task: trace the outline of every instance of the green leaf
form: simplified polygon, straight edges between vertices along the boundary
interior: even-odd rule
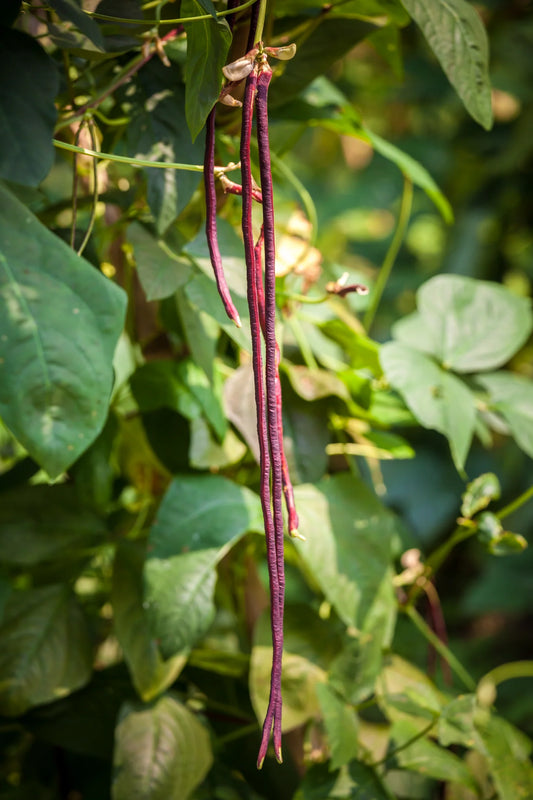
[[[476,521],[478,524],[478,537],[487,547],[490,553],[497,556],[503,556],[522,552],[527,546],[527,542],[523,536],[504,530],[502,525],[498,517],[490,512],[483,512]]]
[[[180,655],[165,661],[161,657],[156,641],[151,635],[143,603],[143,588],[142,579],[145,556],[144,549],[138,542],[121,542],[117,549],[114,562],[111,598],[115,631],[133,680],[136,690],[144,701],[151,700],[170,686],[184,666],[185,658]]]
[[[141,224],[134,222],[127,229],[127,241],[132,246],[139,279],[149,301],[162,299],[171,295],[180,287],[184,285],[191,276],[191,265],[188,259],[178,255],[168,248],[164,241],[155,237]]]
[[[386,376],[392,387],[400,392],[410,410],[424,427],[437,430],[448,438],[454,463],[460,473],[463,469],[473,436],[475,425],[475,399],[473,394],[461,380],[437,366],[430,358],[402,344],[390,342],[382,346],[380,353],[382,365]]]
[[[157,59],[153,59],[137,74],[135,86],[136,92],[127,100],[133,104],[131,121],[126,130],[129,151],[134,157],[147,160],[196,164],[203,163],[204,140],[202,136],[192,143],[185,122],[185,90],[181,80],[181,73],[177,66],[166,67]],[[157,234],[163,234],[190,201],[199,184],[200,177],[197,172],[146,168],[147,200],[154,217]]]
[[[228,318],[213,278],[200,273],[187,283],[184,289],[185,294],[192,307],[210,316],[240,348],[250,351],[251,347],[249,328],[249,314],[246,299],[237,294],[233,294],[233,300],[242,322],[243,327],[239,328]],[[206,369],[205,365],[201,364],[208,375],[211,371]]]
[[[60,584],[40,588],[13,592],[7,602],[3,621],[0,627],[0,713],[9,716],[17,716],[34,706],[56,700],[78,689],[89,681],[91,675],[92,647],[82,613],[68,589]]]
[[[259,498],[249,490],[218,476],[183,476],[173,480],[165,494],[149,537],[149,555],[145,567],[145,602],[153,636],[159,640],[162,653],[167,657],[189,650],[206,632],[214,617],[213,595],[216,578],[215,566],[238,538],[250,530],[263,530]]]
[[[509,723],[477,705],[475,695],[467,695],[454,699],[443,709],[438,728],[439,740],[445,746],[456,744],[478,750],[487,760],[495,785],[498,797],[502,800],[525,800],[533,795],[533,767],[529,758],[532,748],[532,741]]]
[[[477,795],[479,791],[479,787],[467,765],[458,757],[447,750],[440,747],[429,739],[425,737],[417,739],[410,744],[406,744],[420,732],[417,724],[408,719],[402,719],[394,722],[391,732],[391,736],[398,751],[394,756],[401,767],[441,781],[452,783],[458,783],[467,787]]]
[[[476,381],[486,389],[489,394],[491,407],[502,415],[510,427],[513,436],[521,449],[533,458],[533,381],[529,378],[503,371],[500,372],[476,376]]]
[[[68,468],[99,434],[106,420],[113,379],[112,359],[125,316],[126,295],[46,228],[10,193],[0,186],[0,412],[6,424],[32,457],[44,467],[51,477],[55,477]]]
[[[393,328],[393,334],[396,339],[416,349],[433,354],[446,368],[465,373],[496,368],[505,363],[527,340],[533,328],[533,317],[529,300],[512,294],[508,289],[495,283],[454,275],[439,275],[429,280],[418,290],[417,297],[418,311],[397,323]]]
[[[0,151],[0,178],[29,186],[36,186],[46,177],[54,161],[53,133],[57,112],[54,101],[59,90],[59,74],[54,63],[33,38],[19,31],[0,27],[0,140],[2,144]],[[1,209],[6,199],[2,199],[0,205]]]
[[[315,687],[318,696],[328,740],[330,752],[330,769],[335,770],[348,763],[357,756],[359,750],[358,735],[358,721],[354,709],[340,699],[328,684],[320,683]]]
[[[294,800],[333,800],[337,798],[344,800],[395,800],[394,796],[382,782],[380,777],[372,768],[361,762],[353,760],[345,770],[330,771],[328,764],[313,765],[307,770],[298,790],[294,796]]]
[[[152,704],[127,703],[122,707],[115,733],[114,772],[112,791],[113,800],[186,800],[205,777],[211,766],[213,759],[208,731],[199,721],[175,696],[168,694]]]
[[[214,438],[209,427],[202,417],[192,421],[191,430],[190,463],[194,469],[216,471],[237,463],[242,460],[246,453],[246,446],[229,428],[221,441]]]
[[[368,488],[350,475],[342,474],[323,479],[318,485],[295,486],[296,503],[300,517],[300,530],[307,540],[304,544],[295,543],[305,569],[347,626],[363,627],[376,602],[384,606],[386,619],[394,618],[394,602],[390,569],[392,540],[397,530],[396,518],[385,509]],[[387,637],[387,625],[380,632],[381,637]]]
[[[411,663],[396,655],[392,655],[388,658],[375,687],[378,704],[385,714],[392,722],[408,719],[416,723],[418,732],[427,726],[429,720],[437,718],[442,708],[447,703],[447,697],[439,691],[427,675]]]
[[[105,50],[104,40],[98,24],[82,10],[74,0],[49,0],[49,4],[56,12],[61,19],[74,23],[77,29],[95,44],[101,50]]]
[[[63,485],[53,486],[40,485],[36,486],[22,486],[3,494],[0,506],[0,559],[4,564],[20,568],[27,568],[45,562],[51,562],[77,556],[78,552],[102,543],[106,528],[102,520],[95,514],[81,506],[73,485]]]
[[[429,45],[437,57],[445,73],[471,116],[486,129],[490,129],[492,125],[491,89],[488,68],[489,52],[487,36],[480,16],[472,6],[464,0],[402,0],[403,5],[421,29]]]
[[[462,497],[461,514],[464,517],[470,519],[480,511],[484,509],[494,500],[499,500],[501,493],[500,483],[495,473],[484,473],[469,483]]]
[[[204,12],[211,13],[214,19],[197,21],[184,26],[187,32],[187,59],[185,67],[186,97],[185,113],[189,130],[193,141],[204,126],[206,119],[218,98],[223,80],[222,68],[226,63],[227,56],[232,37],[228,23],[223,19],[217,19],[215,10],[211,2],[206,3],[206,0],[183,0],[180,11],[182,16],[200,15]]]
[[[219,324],[210,314],[203,310],[203,305],[199,307],[189,299],[184,289],[179,289],[176,296],[176,303],[186,340],[193,359],[206,373],[210,378],[212,375],[214,362],[216,354],[217,343],[220,332]]]
[[[284,371],[288,378],[294,391],[303,399],[308,402],[319,400],[328,397],[338,397],[345,402],[349,402],[350,398],[345,384],[334,374],[330,371],[318,369],[310,369],[304,366],[299,365],[285,364]]]

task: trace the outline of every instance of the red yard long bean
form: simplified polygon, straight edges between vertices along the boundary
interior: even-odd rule
[[[240,148],[242,186],[222,177],[223,190],[242,196],[242,230],[247,276],[247,299],[249,308],[260,471],[260,497],[264,521],[271,601],[272,659],[269,699],[263,725],[257,764],[261,769],[272,735],[275,756],[281,763],[282,697],[281,686],[283,643],[283,624],[285,587],[283,497],[285,497],[290,535],[297,536],[298,518],[295,507],[293,491],[283,447],[282,403],[279,373],[280,352],[276,339],[275,254],[275,228],[268,123],[268,89],[272,74],[267,58],[267,51],[275,55],[276,48],[263,48],[262,42],[255,43],[256,5],[248,39],[248,53],[223,69],[232,87],[246,76],[246,83],[242,105],[242,122]],[[229,316],[234,319],[233,306],[224,278],[216,236],[216,195],[214,189],[214,112],[208,117],[205,172],[207,220],[206,227],[211,258],[220,294]],[[250,149],[254,110],[256,116],[259,165],[261,188],[255,184],[252,173]],[[262,205],[263,223],[258,240],[254,243],[252,208],[254,199]],[[285,50],[294,51],[294,46],[288,46],[279,57],[286,57]]]

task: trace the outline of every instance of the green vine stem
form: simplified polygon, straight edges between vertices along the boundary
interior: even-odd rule
[[[84,12],[89,16],[103,21],[152,26],[156,25],[179,24],[191,22],[209,20],[213,19],[213,15],[209,14],[180,18],[159,20],[155,19],[144,20],[146,19],[123,18],[107,15],[92,11],[86,11]],[[219,18],[227,16],[250,7],[257,0],[246,0],[246,2],[234,8],[225,10],[220,12],[216,12],[216,17]]]
[[[495,514],[501,520],[508,516],[512,514],[533,497],[533,485],[526,490],[517,498]]]
[[[382,265],[374,288],[371,293],[369,305],[364,316],[363,322],[365,330],[369,332],[373,322],[384,291],[400,249],[403,240],[406,232],[411,213],[413,194],[413,185],[411,180],[408,176],[404,175],[404,184],[397,226]]]
[[[479,682],[476,692],[478,701],[481,705],[490,706],[493,704],[496,698],[496,686],[505,681],[517,678],[533,678],[533,661],[528,661],[524,660],[502,664],[485,674]]]
[[[255,37],[255,43],[262,43],[263,33],[265,21],[266,14],[267,0],[259,0],[259,4],[260,3],[258,16]]]
[[[419,613],[410,605],[400,606],[400,609],[408,616],[419,631],[449,665],[451,670],[455,673],[469,691],[474,691],[476,687],[476,683],[452,652],[440,639],[427,624]]]
[[[77,253],[80,257],[82,255],[89,240],[93,230],[96,214],[98,199],[98,162],[96,158],[93,158],[92,165],[93,187],[91,209],[88,226]],[[95,128],[94,120],[89,120],[88,127],[89,132],[93,149],[96,151],[97,142]]]
[[[65,142],[56,139],[52,139],[54,146],[67,151],[81,154],[91,156],[97,159],[126,164],[136,168],[143,168],[147,167],[151,168],[172,169],[202,173],[204,169],[202,165],[187,164],[171,162],[152,161],[117,155],[81,147]],[[238,169],[239,165],[231,163],[226,167],[215,167],[216,173],[220,174]]]

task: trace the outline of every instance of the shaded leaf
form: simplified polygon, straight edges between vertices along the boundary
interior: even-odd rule
[[[127,703],[122,707],[115,735],[114,767],[115,771],[112,787],[112,800],[186,800],[198,784],[202,782],[212,763],[213,758],[208,732],[195,716],[175,696],[168,694],[153,704]]]
[[[465,384],[450,373],[443,370],[428,357],[402,344],[390,342],[382,346],[380,353],[381,361],[386,376],[392,387],[400,392],[409,408],[423,426],[440,432],[448,438],[453,459],[457,469],[462,471],[471,443],[475,426],[475,397]]]
[[[203,136],[192,142],[185,121],[185,90],[181,80],[181,73],[177,66],[166,67],[157,59],[152,59],[137,75],[134,94],[128,98],[132,103],[132,118],[126,130],[128,147],[134,157],[146,160],[183,163],[197,165],[203,163]],[[189,203],[200,181],[200,173],[171,169],[154,169],[146,168],[148,203],[153,214],[157,233],[162,234]]]
[[[35,486],[22,486],[9,492],[3,492],[0,507],[0,560],[7,565],[26,568],[42,563],[76,556],[77,552],[102,543],[106,527],[104,523],[97,515],[81,506],[74,487],[66,485],[51,486],[39,485]]]
[[[335,770],[348,763],[358,755],[359,745],[357,737],[358,729],[358,721],[354,709],[340,699],[327,683],[320,683],[315,687],[318,697],[330,748],[330,769]]]
[[[337,798],[344,800],[394,800],[394,796],[382,782],[378,774],[370,767],[358,761],[353,760],[349,765],[348,770],[330,771],[328,764],[312,765],[307,771],[293,800],[327,800]]]
[[[133,248],[133,253],[140,281],[149,301],[162,299],[171,295],[189,279],[191,272],[191,265],[189,260],[181,256],[177,255],[166,246],[164,241],[155,237],[141,224],[134,222],[127,228],[127,239]]]
[[[300,517],[300,530],[307,540],[304,545],[296,545],[306,571],[331,603],[345,624],[362,628],[377,599],[384,604],[386,618],[394,617],[394,604],[390,569],[392,540],[397,530],[395,517],[385,509],[366,486],[349,475],[341,474],[326,478],[316,485],[303,485],[295,488],[296,503]],[[386,626],[380,633],[387,636]],[[383,596],[379,592],[384,583]]]
[[[487,547],[490,553],[494,555],[501,556],[513,554],[522,552],[527,546],[527,542],[523,536],[504,530],[502,525],[498,517],[490,512],[484,512],[477,517],[478,531],[478,537]]]
[[[60,585],[53,585],[42,588],[13,592],[7,602],[0,632],[0,713],[9,716],[18,716],[33,706],[53,701],[79,688],[90,680],[92,665],[92,649],[88,633],[82,613],[67,587]]]
[[[478,793],[478,785],[465,762],[449,751],[440,747],[429,739],[425,737],[417,739],[410,744],[406,744],[416,736],[419,731],[418,725],[407,719],[396,720],[392,727],[391,736],[398,751],[394,757],[401,767],[441,781],[452,783],[459,783],[467,787],[476,794]]]
[[[486,32],[480,17],[474,8],[467,2],[463,0],[402,0],[403,5],[419,26],[447,76],[471,116],[486,129],[490,129],[492,125],[491,89],[488,68],[489,53]]]
[[[446,368],[465,373],[496,368],[505,363],[526,341],[533,328],[533,316],[528,299],[516,296],[500,284],[454,275],[439,275],[429,280],[418,290],[417,297],[418,311],[399,321],[393,328],[393,334],[396,339],[416,349],[433,354]]]
[[[482,385],[489,393],[491,406],[501,414],[507,422],[518,445],[523,451],[533,458],[533,381],[526,377],[502,371],[485,375],[476,376],[476,381]]]
[[[113,379],[112,358],[125,316],[126,295],[46,228],[12,195],[0,186],[0,304],[2,308],[0,327],[0,411],[6,424],[34,458],[54,477],[70,466],[98,435],[106,420]]]
[[[49,4],[56,12],[61,19],[74,23],[77,29],[89,39],[98,47],[103,50],[104,48],[104,40],[98,24],[81,9],[75,0],[50,0]]]
[[[142,579],[145,556],[144,547],[138,543],[124,541],[117,549],[114,561],[111,599],[115,631],[130,671],[135,688],[144,701],[149,701],[162,692],[172,684],[183,667],[186,659],[180,655],[166,661],[162,659],[156,641],[151,635],[143,603],[143,586]]]
[[[225,64],[232,37],[229,26],[225,19],[217,19],[214,6],[205,0],[183,0],[180,11],[182,17],[200,15],[205,12],[213,14],[213,19],[197,21],[185,26],[187,33],[187,59],[185,67],[186,97],[185,113],[189,130],[193,141],[204,126],[208,115],[219,96],[223,80],[222,68]]]
[[[153,636],[159,640],[162,653],[167,657],[186,651],[206,632],[214,617],[213,595],[216,578],[215,566],[236,540],[249,530],[263,530],[259,499],[252,492],[219,476],[184,476],[173,480],[164,497],[149,536],[148,557],[145,567],[145,602]]]
[[[59,90],[59,74],[53,61],[33,38],[17,30],[0,27],[0,140],[2,144],[0,151],[0,177],[28,186],[35,186],[46,177],[53,163],[54,153],[52,139],[57,112],[54,102]],[[0,210],[9,201],[4,197],[0,198]]]

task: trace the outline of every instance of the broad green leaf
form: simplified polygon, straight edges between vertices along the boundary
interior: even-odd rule
[[[70,557],[75,558],[79,552],[103,543],[106,526],[98,516],[82,506],[72,485],[60,485],[56,486],[38,485],[34,486],[21,486],[3,494],[0,506],[0,562],[14,567],[27,568],[45,562],[52,562]]]
[[[35,460],[54,478],[67,469],[98,435],[106,420],[113,379],[112,363],[115,346],[122,329],[125,313],[126,295],[46,228],[10,193],[0,186],[0,412],[7,426]]]
[[[112,787],[112,800],[186,800],[205,777],[211,766],[213,759],[209,733],[192,712],[173,695],[167,694],[153,704],[127,703],[122,707],[115,733],[114,772]]]
[[[191,466],[195,469],[216,471],[238,463],[246,455],[246,445],[237,437],[230,427],[221,440],[215,438],[212,433],[204,418],[196,418],[191,425],[191,441],[189,454]]]
[[[179,655],[166,661],[162,659],[156,641],[151,635],[143,603],[143,588],[142,579],[145,556],[144,548],[139,543],[123,541],[118,547],[114,559],[111,599],[115,632],[122,649],[135,687],[141,698],[145,701],[151,700],[170,686],[174,681],[184,665],[185,657]]]
[[[188,282],[184,288],[184,292],[191,306],[198,312],[202,311],[211,317],[240,348],[251,351],[251,344],[249,326],[249,315],[247,303],[244,297],[233,293],[233,300],[242,322],[243,327],[239,328],[228,317],[221,300],[214,280],[200,272]],[[208,375],[210,373],[202,363],[201,365]]]
[[[213,19],[198,21],[185,25],[187,33],[187,59],[185,67],[186,97],[186,104],[185,108],[187,123],[193,142],[204,126],[208,115],[218,98],[223,80],[222,68],[225,64],[232,37],[227,20],[216,18],[214,6],[209,1],[208,6],[211,10],[206,13],[213,13]],[[183,0],[180,9],[180,13],[183,17],[200,15],[206,11],[206,0]]]
[[[225,278],[233,296],[238,295],[245,299],[247,294],[246,281],[246,265],[244,260],[242,239],[237,234],[234,227],[225,219],[219,218],[217,222],[217,240],[223,261]],[[183,250],[208,277],[214,280],[213,271],[205,231],[203,227],[197,236],[185,245]]]
[[[238,367],[227,379],[224,384],[224,408],[228,421],[232,423],[246,442],[257,463],[259,463],[259,447],[255,406],[255,392],[252,365],[248,363]]]
[[[346,402],[349,402],[349,394],[345,385],[337,376],[330,371],[318,369],[313,369],[300,365],[286,364],[283,371],[287,375],[293,389],[299,397],[308,402],[319,400],[328,397],[337,397]]]
[[[330,752],[330,769],[335,770],[348,763],[358,755],[359,745],[357,737],[358,731],[358,721],[354,709],[341,699],[327,683],[318,683],[316,689],[327,735]]]
[[[127,229],[127,241],[133,248],[133,254],[137,268],[139,279],[149,301],[162,299],[171,295],[189,279],[191,272],[191,265],[189,260],[176,254],[166,245],[164,241],[155,237],[141,224],[134,222]]]
[[[236,540],[249,530],[263,530],[259,498],[247,489],[218,476],[182,476],[173,480],[163,499],[149,537],[149,554],[145,567],[145,604],[153,636],[159,640],[162,653],[166,657],[188,651],[206,632],[214,617],[213,595],[216,578],[215,566]]]
[[[497,796],[503,800],[525,800],[533,795],[533,767],[529,757],[533,747],[531,740],[509,723],[477,705],[475,695],[465,695],[454,700],[444,709],[438,725],[439,740],[445,746],[456,744],[478,750],[487,760],[497,791]]]
[[[53,61],[33,38],[19,31],[0,27],[0,140],[2,144],[0,151],[0,177],[27,186],[36,186],[46,177],[53,163],[54,153],[52,139],[57,112],[54,102],[59,89],[59,74]],[[7,199],[0,197],[0,210]]]
[[[324,478],[319,484],[296,486],[295,491],[296,503],[300,517],[300,530],[307,540],[304,544],[296,544],[303,565],[311,580],[316,583],[346,625],[362,628],[378,597],[385,610],[385,618],[393,618],[395,606],[390,568],[392,540],[398,528],[394,515],[386,510],[366,486],[348,474],[340,474],[333,477]],[[380,635],[387,636],[385,626]]]
[[[359,761],[352,760],[346,769],[331,771],[328,764],[319,764],[313,765],[307,770],[298,790],[294,796],[294,800],[332,800],[336,799],[343,800],[396,800],[374,769]]]
[[[187,471],[189,467],[189,454],[191,435],[189,420],[179,413],[168,408],[162,408],[142,414],[142,425],[151,448],[159,461],[170,473],[174,474]],[[146,454],[137,462],[141,464],[148,454]],[[152,457],[148,456],[148,462],[152,461]]]
[[[418,311],[397,323],[393,328],[393,334],[396,339],[416,349],[431,353],[447,368],[465,373],[496,368],[504,364],[527,340],[533,328],[533,317],[529,300],[516,296],[503,286],[491,282],[453,275],[439,275],[424,283],[417,293]]]
[[[220,327],[216,320],[194,302],[190,300],[184,289],[179,289],[176,295],[176,303],[186,340],[193,359],[206,373],[210,378],[213,373],[213,365],[216,354],[217,343],[220,333]]]
[[[491,406],[502,415],[510,427],[512,435],[521,449],[533,458],[533,381],[529,378],[502,371],[495,373],[476,376],[476,381],[484,387],[489,394]]]
[[[379,362],[379,345],[368,337],[356,332],[340,319],[334,319],[326,321],[320,326],[320,330],[336,342],[343,348],[350,359],[350,363],[353,369],[370,369],[375,376],[379,378],[381,374],[381,366]]]
[[[390,342],[382,346],[380,352],[381,362],[386,376],[392,387],[400,392],[410,410],[424,427],[437,430],[448,438],[453,459],[459,473],[463,470],[473,436],[475,425],[475,399],[473,394],[461,380],[442,369],[428,357],[402,344]]]
[[[223,438],[227,431],[227,423],[222,406],[222,388],[220,370],[213,369],[213,386],[204,372],[192,359],[187,358],[177,362],[166,360],[150,362],[139,367],[131,377],[130,382],[134,396],[140,408],[144,412],[164,407],[174,410],[191,420],[196,419],[203,412],[206,418],[219,438]]]
[[[99,48],[104,50],[104,40],[98,24],[81,9],[75,0],[50,0],[49,4],[56,12],[61,19],[74,23],[77,29],[89,39]]]
[[[392,655],[388,659],[376,683],[376,695],[379,706],[387,717],[393,722],[407,719],[415,723],[420,731],[428,725],[428,719],[436,719],[448,698],[441,692],[437,688],[426,674],[409,662],[398,656]]]
[[[479,790],[477,783],[465,762],[449,751],[440,747],[428,738],[424,737],[417,739],[410,744],[406,744],[416,737],[419,732],[419,726],[408,719],[402,719],[394,722],[391,732],[391,736],[398,751],[395,757],[400,767],[449,783],[459,783],[467,787],[472,791],[477,794]]]
[[[34,706],[60,699],[87,683],[91,677],[92,657],[92,647],[83,615],[67,587],[59,584],[45,587],[13,592],[7,602],[0,630],[0,713],[7,716],[18,716]]]
[[[293,483],[310,482],[319,481],[327,471],[328,457],[326,449],[330,439],[330,434],[324,422],[328,415],[328,400],[317,400],[311,404],[299,397],[287,382],[283,380],[283,401],[282,405],[283,419],[284,444],[286,457]]]
[[[492,125],[491,89],[488,69],[489,53],[487,36],[479,14],[466,0],[402,0],[403,5],[421,29],[429,45],[437,57],[445,73],[471,116],[486,129],[490,129]]]
[[[177,66],[166,67],[157,59],[152,59],[137,75],[134,94],[127,99],[132,103],[132,119],[126,130],[129,153],[139,159],[199,165],[203,163],[204,137],[200,136],[193,144],[185,122],[185,90],[181,80],[181,73]],[[157,233],[163,234],[190,201],[199,184],[200,176],[197,172],[146,168],[148,203],[153,214]]]
[[[461,514],[462,516],[470,519],[476,514],[487,507],[492,501],[500,499],[501,490],[500,483],[497,477],[494,473],[484,473],[469,483],[462,497]]]

